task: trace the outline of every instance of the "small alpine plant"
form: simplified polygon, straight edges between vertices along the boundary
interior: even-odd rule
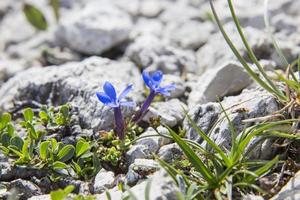
[[[156,95],[160,94],[165,96],[169,96],[171,91],[172,91],[176,88],[174,84],[170,84],[165,86],[160,86],[161,83],[163,79],[163,73],[159,70],[158,70],[154,72],[150,75],[145,69],[142,73],[142,75],[144,82],[149,89],[150,89],[150,93],[143,104],[141,108],[134,116],[132,120],[133,122],[138,123],[144,116],[146,114],[151,103],[155,97]]]
[[[114,112],[115,122],[115,130],[120,140],[124,140],[125,136],[125,125],[121,110],[121,106],[133,107],[135,106],[135,102],[131,101],[127,101],[125,98],[127,95],[132,89],[132,85],[127,86],[120,94],[117,98],[117,96],[116,91],[113,85],[109,82],[105,82],[103,89],[104,92],[97,92],[96,95],[100,102],[101,102],[106,106],[113,108]]]

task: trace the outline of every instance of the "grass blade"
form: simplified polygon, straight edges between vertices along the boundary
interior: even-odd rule
[[[260,72],[265,79],[273,90],[277,92],[276,93],[283,95],[283,94],[275,85],[269,77],[268,77],[263,68],[258,61],[253,51],[249,45],[241,27],[240,23],[235,13],[234,6],[233,8],[232,0],[228,0],[228,3],[232,17],[236,26],[243,43],[247,50],[247,52],[250,58],[257,67]]]
[[[214,176],[213,175],[205,165],[195,152],[188,146],[186,142],[179,137],[172,129],[168,128],[171,136],[172,136],[174,141],[178,144],[195,168],[195,170],[199,172],[207,182],[213,185],[215,184]]]
[[[205,134],[196,124],[187,113],[186,115],[189,122],[192,126],[193,128],[199,135],[201,137],[218,153],[219,154],[226,164],[226,165],[230,166],[231,164],[230,160],[227,157],[227,156],[220,147]]]
[[[210,5],[214,16],[218,26],[224,38],[234,54],[243,66],[248,73],[258,84],[269,92],[273,94],[281,100],[284,101],[286,101],[286,97],[283,95],[279,95],[255,73],[250,67],[245,60],[238,51],[231,40],[228,36],[223,27],[217,14],[213,4],[212,1],[213,0],[210,0]]]

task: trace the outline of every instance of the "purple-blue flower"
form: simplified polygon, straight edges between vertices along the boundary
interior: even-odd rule
[[[133,118],[134,123],[135,122],[138,122],[143,118],[147,111],[151,103],[156,95],[160,94],[165,96],[169,96],[171,91],[172,91],[176,88],[174,84],[170,84],[165,86],[161,86],[161,83],[163,79],[163,73],[159,70],[154,72],[150,75],[147,71],[143,70],[142,75],[144,82],[149,89],[150,89],[150,93],[149,95],[143,104],[140,110],[137,112]]]
[[[132,85],[127,86],[120,94],[118,97],[115,89],[113,85],[109,82],[105,82],[104,86],[103,87],[104,92],[96,92],[96,95],[100,102],[101,102],[106,106],[110,107],[114,109],[114,113],[115,121],[116,131],[118,135],[119,139],[124,140],[125,136],[124,132],[125,126],[121,110],[121,106],[135,107],[135,103],[132,101],[127,101],[125,98],[127,95],[132,89]]]
[[[165,96],[169,96],[171,91],[172,91],[176,88],[174,84],[170,84],[162,87],[160,85],[163,79],[163,73],[159,70],[154,72],[150,75],[147,71],[144,70],[142,73],[142,76],[144,81],[146,85],[150,90],[150,92],[152,92],[156,94],[161,94]]]

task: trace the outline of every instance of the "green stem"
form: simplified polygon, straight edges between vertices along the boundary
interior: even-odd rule
[[[235,13],[235,11],[233,7],[232,0],[228,0],[228,2],[231,14],[236,26],[243,43],[247,50],[248,54],[250,58],[254,63],[255,64],[262,75],[269,84],[272,89],[277,93],[281,95],[283,95],[283,94],[275,85],[270,79],[265,72],[263,68],[258,61],[252,49],[249,45],[241,27],[240,23]]]
[[[245,59],[243,58],[234,45],[231,40],[226,33],[222,25],[214,7],[212,0],[210,0],[210,5],[214,16],[217,24],[224,38],[237,58],[243,66],[248,73],[258,84],[269,92],[273,94],[278,97],[281,101],[286,101],[286,97],[282,95],[277,93],[268,85],[261,79],[259,77],[248,65]]]

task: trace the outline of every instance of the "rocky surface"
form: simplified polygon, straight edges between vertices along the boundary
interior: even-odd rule
[[[248,90],[244,90],[240,95],[225,98],[221,103],[228,114],[229,118],[237,133],[240,133],[243,129],[251,124],[243,123],[243,120],[253,118],[267,116],[278,110],[279,106],[276,100],[273,96],[258,88]],[[195,123],[219,145],[226,149],[231,147],[231,134],[229,123],[222,113],[219,103],[208,103],[201,105],[195,106],[188,114]],[[271,141],[267,141],[259,145],[258,145],[252,153],[253,157],[265,159],[272,157],[275,152],[274,148],[270,145]],[[187,131],[187,138],[198,141],[200,143],[205,142],[191,126],[188,120],[185,118],[184,125]]]
[[[288,200],[299,199],[300,197],[300,172],[297,172],[294,177],[292,177],[286,185],[280,190],[278,194],[273,197],[272,200],[279,200],[283,199]]]
[[[113,115],[111,110],[102,106],[96,98],[95,92],[103,90],[101,87],[106,80],[112,82],[118,89],[124,88],[129,84],[135,84],[135,91],[131,95],[135,100],[142,99],[138,92],[143,90],[139,72],[132,62],[126,62],[121,63],[98,57],[92,57],[80,62],[69,63],[63,66],[53,66],[45,68],[31,69],[21,73],[9,80],[0,90],[1,98],[0,107],[4,110],[16,109],[14,102],[18,102],[25,107],[32,102],[37,102],[41,104],[56,105],[64,104],[69,102],[77,112],[83,127],[88,128],[92,128],[96,130],[112,128],[112,123]],[[127,109],[125,115],[133,112],[133,110]],[[130,77],[136,77],[135,80]]]
[[[125,171],[116,172],[101,170],[91,182],[79,180],[64,180],[57,186],[64,187],[70,184],[76,185],[76,192],[85,194],[97,193],[96,199],[104,199],[104,190],[109,189],[113,199],[121,199],[122,193],[117,189],[116,181],[125,181],[138,198],[143,200],[146,183],[151,179],[150,199],[176,199],[177,186],[163,171],[159,171],[153,156],[155,154],[170,164],[180,158],[183,154],[179,147],[166,137],[156,136],[157,132],[150,126],[154,119],[160,119],[161,124],[157,127],[158,132],[168,137],[168,130],[163,126],[169,126],[176,130],[186,129],[186,138],[196,141],[205,146],[206,144],[192,128],[185,116],[185,109],[199,127],[223,148],[228,149],[231,145],[231,135],[229,125],[216,101],[220,99],[238,133],[251,124],[244,124],[242,120],[271,114],[280,108],[275,98],[253,84],[251,79],[239,64],[214,23],[208,1],[198,0],[60,0],[60,21],[55,20],[48,0],[25,0],[41,10],[45,15],[48,25],[47,31],[37,31],[29,24],[21,11],[23,1],[13,0],[0,0],[0,112],[9,111],[18,116],[23,108],[30,107],[37,109],[44,105],[53,106],[70,103],[72,119],[75,123],[71,125],[71,135],[61,139],[66,143],[73,142],[79,137],[99,137],[99,131],[114,129],[113,109],[103,106],[95,96],[95,91],[101,91],[105,81],[111,81],[119,92],[129,84],[134,84],[134,90],[129,95],[129,99],[136,101],[138,106],[145,98],[145,88],[141,76],[142,69],[152,70],[161,70],[164,74],[163,85],[174,83],[177,88],[168,96],[153,103],[141,123],[143,130],[140,135],[141,139],[137,140],[124,155]],[[250,46],[265,69],[271,74],[273,69],[283,69],[283,65],[276,52],[269,37],[264,29],[263,14],[263,2],[259,0],[241,0],[233,2]],[[289,62],[294,60],[300,55],[300,26],[299,1],[291,0],[269,1],[270,20],[276,40]],[[4,194],[0,193],[0,198],[8,196],[13,188],[19,191],[22,199],[50,199],[49,192],[42,187],[50,183],[43,170],[38,170],[22,166],[16,166],[0,153],[0,183],[6,183],[7,190]],[[246,50],[238,35],[231,18],[226,1],[216,0],[215,5],[226,30],[242,56],[252,65]],[[253,158],[269,159],[276,152],[271,140],[267,141],[257,146],[251,154]],[[289,184],[273,199],[291,198],[285,195],[297,195]],[[123,107],[124,117],[130,117],[138,108]],[[298,175],[289,182],[297,183]]]

